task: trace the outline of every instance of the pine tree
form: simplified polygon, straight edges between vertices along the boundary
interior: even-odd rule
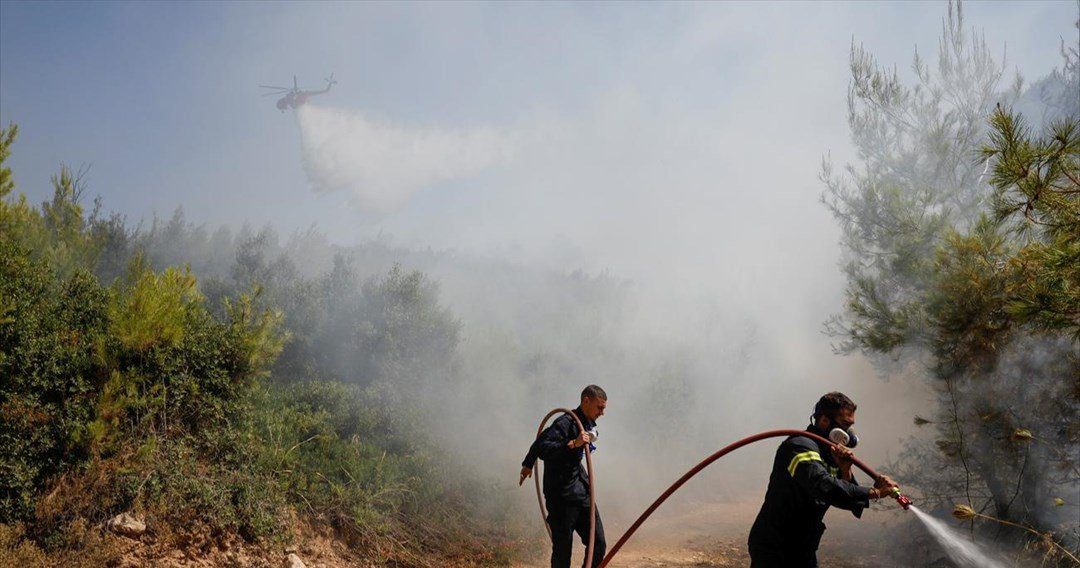
[[[996,516],[1058,532],[1069,514],[1054,506],[1056,493],[1075,495],[1080,478],[1074,456],[1059,450],[1080,443],[1075,427],[1080,411],[1080,363],[1077,359],[1077,270],[1076,115],[1050,127],[1044,136],[1032,136],[1019,118],[1004,110],[1022,92],[1019,78],[1006,91],[1000,89],[1005,67],[993,61],[982,35],[964,32],[961,5],[950,5],[944,24],[935,75],[917,53],[912,65],[918,84],[906,86],[895,71],[881,68],[861,46],[852,48],[849,122],[859,159],[837,176],[828,160],[823,167],[824,201],[841,226],[848,281],[846,311],[830,321],[827,328],[841,340],[838,351],[868,353],[884,373],[899,371],[924,376],[940,395],[932,420],[916,416],[916,424],[934,423],[936,434],[933,446],[913,445],[908,452],[907,477],[940,504],[965,503],[980,511],[989,507]],[[1070,81],[1068,61],[1061,80]]]

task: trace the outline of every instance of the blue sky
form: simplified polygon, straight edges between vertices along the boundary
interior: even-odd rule
[[[624,232],[654,222],[680,231],[682,208],[656,209],[649,196],[668,192],[691,210],[714,203],[697,201],[703,190],[663,183],[621,192],[610,188],[651,177],[620,157],[667,156],[664,175],[715,179],[716,186],[737,189],[743,179],[706,162],[746,163],[744,158],[726,159],[790,132],[782,147],[792,175],[775,191],[742,204],[751,208],[781,197],[799,196],[791,214],[800,214],[816,197],[815,165],[826,150],[843,156],[847,146],[843,109],[848,49],[853,38],[866,44],[882,60],[906,70],[914,45],[933,55],[945,3],[487,3],[50,3],[0,2],[0,121],[19,123],[22,132],[11,161],[20,189],[36,202],[49,197],[48,179],[60,162],[92,165],[89,193],[103,197],[106,207],[137,219],[183,206],[191,219],[210,222],[272,222],[285,232],[317,223],[336,241],[353,242],[387,230],[408,244],[484,249],[544,247],[555,238],[583,249],[601,265],[634,270],[608,253]],[[549,155],[550,171],[482,174],[421,189],[402,209],[376,216],[351,206],[345,193],[313,193],[302,168],[296,120],[273,109],[273,98],[261,98],[257,83],[287,84],[295,73],[303,84],[314,88],[332,70],[341,83],[318,103],[359,111],[405,128],[566,129],[578,139],[595,139],[586,165],[566,163],[566,156]],[[1009,61],[1032,80],[1058,65],[1058,37],[1075,38],[1075,2],[967,3],[968,25],[983,29],[996,52],[1007,47]],[[541,178],[558,187],[524,190]],[[825,216],[818,215],[822,238],[831,238]],[[589,183],[576,188],[573,174],[579,173]]]

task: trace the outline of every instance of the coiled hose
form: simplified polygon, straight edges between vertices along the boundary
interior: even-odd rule
[[[621,548],[652,513],[678,489],[702,470],[730,452],[752,443],[769,438],[787,436],[804,436],[825,444],[829,447],[836,446],[833,442],[821,436],[804,430],[787,429],[762,432],[739,440],[717,451],[703,460],[677,480],[644,511],[608,552],[599,566],[603,568],[608,565]],[[585,452],[587,469],[589,477],[590,511],[590,524],[588,544],[586,551],[585,567],[591,566],[595,533],[595,510],[596,506],[594,488],[596,481],[588,445],[585,445]],[[558,413],[568,413],[578,425],[580,431],[584,431],[584,427],[572,411],[562,408],[556,408],[547,414],[541,422],[538,431],[537,438],[542,433],[550,417]],[[534,473],[537,496],[543,521],[550,537],[550,528],[547,524],[547,515],[541,492],[538,470]],[[852,463],[876,481],[881,477],[877,472],[853,455]],[[905,506],[906,497],[896,492],[897,500]]]
[[[586,463],[589,480],[590,519],[588,544],[586,550],[585,566],[591,567],[595,537],[595,513],[596,507],[594,487],[594,473],[591,458],[590,444],[584,446],[585,451]],[[541,435],[549,419],[555,414],[562,413],[570,415],[578,426],[580,432],[585,432],[585,428],[578,417],[570,410],[563,408],[556,408],[549,412],[542,420],[537,432],[537,439]],[[541,491],[539,460],[534,475],[534,479],[542,520],[550,538],[551,530],[547,522],[547,514]],[[605,565],[608,560],[605,558]]]

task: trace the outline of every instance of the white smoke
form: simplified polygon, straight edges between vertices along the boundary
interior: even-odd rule
[[[517,144],[512,134],[491,128],[451,129],[424,128],[387,123],[351,110],[304,105],[297,112],[301,132],[304,170],[316,191],[349,191],[358,207],[369,212],[385,214],[401,208],[415,191],[441,183],[468,178],[511,159]]]

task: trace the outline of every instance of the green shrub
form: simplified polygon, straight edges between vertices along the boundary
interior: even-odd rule
[[[107,294],[87,272],[78,271],[64,282],[56,279],[22,247],[8,239],[0,238],[0,298],[4,299],[4,319],[0,323],[0,424],[0,523],[27,518],[32,510],[34,493],[48,477],[86,458],[77,438],[93,417],[98,394],[107,374],[95,354],[107,327]]]
[[[250,541],[288,539],[297,511],[316,524],[327,522],[373,555],[399,565],[428,566],[442,558],[457,564],[507,561],[501,549],[484,543],[470,497],[487,488],[447,477],[446,456],[420,435],[420,408],[412,401],[425,386],[454,376],[461,324],[439,303],[437,285],[421,273],[395,268],[358,289],[344,259],[322,280],[301,280],[287,262],[268,263],[262,254],[269,232],[238,248],[233,283],[206,286],[207,301],[189,267],[151,270],[136,248],[146,243],[118,217],[83,216],[81,174],[64,168],[53,180],[54,198],[36,209],[22,196],[14,197],[11,170],[3,166],[16,131],[0,129],[0,565],[107,565],[118,557],[99,526],[118,512],[133,511],[146,518],[156,538],[176,536],[180,546],[235,533]],[[325,381],[287,382],[294,377],[340,377],[352,384]],[[260,381],[272,367],[280,372],[275,381]],[[288,329],[300,335],[292,342],[281,310],[289,314]],[[286,344],[291,350],[273,367]]]

